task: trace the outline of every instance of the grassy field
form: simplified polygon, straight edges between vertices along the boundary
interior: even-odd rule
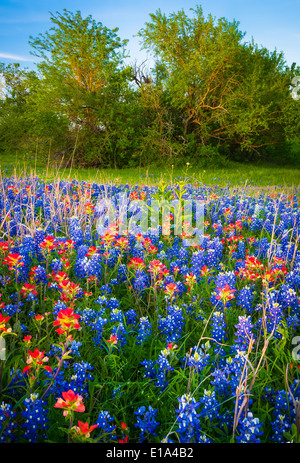
[[[0,154],[0,168],[3,176],[29,174],[33,173],[40,177],[50,179],[61,178],[83,180],[89,182],[100,182],[122,184],[154,185],[162,181],[168,182],[172,183],[181,178],[189,179],[191,183],[225,186],[242,186],[246,184],[255,186],[281,188],[290,187],[298,189],[300,182],[300,169],[293,166],[260,165],[256,164],[229,163],[227,168],[222,168],[216,167],[204,169],[195,169],[192,164],[187,166],[183,169],[175,169],[170,165],[166,164],[165,169],[154,167],[145,168],[107,169],[97,169],[53,168],[53,166],[33,157],[22,158],[15,156],[9,156]]]
[[[0,347],[5,336],[5,358],[0,358],[0,442],[14,442],[195,443],[300,442],[299,406],[300,400],[300,358],[293,356],[300,326],[300,259],[299,168],[233,164],[224,169],[195,170],[191,164],[184,169],[159,168],[114,170],[78,169],[57,169],[31,158],[21,160],[2,156],[0,160]],[[146,236],[136,232],[124,236],[118,231],[119,221],[114,218],[108,233],[99,228],[98,204],[108,197],[116,205],[121,191],[129,200],[129,218],[132,211],[131,202],[137,198],[145,201],[177,199],[182,212],[186,196],[204,200],[204,232],[202,245],[185,246],[186,229],[177,234],[175,211],[166,218],[161,213],[161,225],[171,223],[166,233],[154,234],[152,221]],[[119,187],[106,188],[108,183]],[[83,431],[90,428],[92,436]]]

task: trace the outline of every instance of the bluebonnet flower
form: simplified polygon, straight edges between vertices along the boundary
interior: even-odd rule
[[[211,383],[219,397],[223,397],[222,396],[226,397],[230,396],[231,385],[231,381],[230,372],[228,365],[227,364],[223,367],[213,369],[215,370],[211,373],[212,378]]]
[[[103,310],[102,308],[100,312],[101,316],[102,315],[104,314],[107,302],[107,297],[104,295],[100,295],[96,301],[95,299],[95,303],[100,305],[101,308],[104,306]]]
[[[141,344],[150,338],[152,331],[152,325],[149,320],[148,317],[148,316],[144,317],[141,317],[139,320],[139,324],[137,336],[136,338],[137,338],[136,344],[140,345]]]
[[[297,268],[286,274],[286,283],[292,285],[294,289],[300,289],[300,276],[299,265],[298,268]]]
[[[261,442],[258,436],[263,434],[261,427],[264,423],[260,423],[258,418],[254,418],[252,412],[248,411],[247,416],[243,420],[239,422],[239,424],[237,428],[238,434],[236,437],[236,441],[239,443],[259,443]]]
[[[9,304],[5,306],[2,310],[6,315],[11,316],[15,315],[21,306],[21,303],[17,304]]]
[[[112,293],[112,289],[110,285],[108,284],[104,284],[106,285],[102,285],[99,289],[100,293],[104,295],[110,295]]]
[[[238,244],[238,246],[236,254],[236,258],[239,259],[244,259],[246,254],[246,246],[244,241],[239,241]]]
[[[200,403],[195,401],[197,400],[189,394],[186,394],[177,399],[179,403],[179,408],[175,410],[177,417],[176,422],[178,425],[176,431],[179,436],[180,443],[191,443],[196,442],[201,434],[199,415],[196,411],[199,407]]]
[[[210,332],[211,338],[214,338],[210,341],[213,343],[213,340],[217,341],[218,343],[222,343],[226,342],[227,338],[226,327],[225,317],[223,312],[215,311],[217,312],[214,312],[210,322],[211,331]]]
[[[217,418],[219,414],[219,411],[220,405],[216,397],[216,393],[215,391],[207,390],[205,389],[202,397],[200,398],[199,403],[202,404],[201,411],[200,409],[199,415],[200,417],[204,417],[206,420],[213,421],[213,419]]]
[[[85,256],[81,258],[77,256],[77,258],[74,267],[75,274],[77,278],[84,278],[87,276],[88,272],[89,265],[89,261],[88,257]]]
[[[204,252],[205,251],[201,250],[193,253],[191,259],[191,263],[190,268],[192,273],[196,275],[197,279],[201,276],[201,269],[205,264],[205,257]]]
[[[274,337],[279,338],[283,335],[278,331],[278,328],[282,327],[283,314],[283,310],[280,304],[271,300],[270,300],[268,306],[267,304],[266,313],[266,324],[267,332],[269,333],[273,333]]]
[[[156,366],[157,362],[156,361],[148,360],[145,359],[145,360],[141,362],[141,365],[145,367],[144,377],[150,378],[151,379],[155,379],[157,374],[157,371]]]
[[[234,288],[236,284],[236,276],[234,272],[232,271],[228,271],[226,272],[222,272],[218,274],[215,280],[215,285],[218,289],[218,287],[223,287],[227,285],[228,285],[232,288]]]
[[[71,353],[72,357],[78,356],[79,357],[81,356],[79,350],[79,349],[82,345],[82,343],[78,341],[74,340],[70,342]]]
[[[157,436],[155,431],[157,427],[160,423],[156,421],[157,409],[153,409],[149,404],[147,412],[145,406],[139,407],[134,413],[137,417],[137,423],[134,425],[140,429],[139,443],[144,442],[150,435]]]
[[[113,388],[112,397],[112,398],[116,398],[116,397],[121,395],[124,393],[121,393],[121,385],[116,386],[118,387]]]
[[[258,245],[255,251],[255,256],[261,258],[266,257],[271,245],[266,237],[262,237],[258,242]]]
[[[105,441],[107,435],[108,439],[114,440],[116,439],[115,428],[116,430],[116,425],[111,425],[110,423],[115,420],[113,416],[112,418],[108,411],[101,410],[98,417],[96,424],[98,424],[98,426],[97,430],[100,431],[100,436],[103,435]]]
[[[289,432],[293,423],[295,423],[296,418],[295,409],[293,405],[292,397],[288,391],[282,390],[277,391],[272,389],[268,391],[267,390],[270,402],[274,405],[273,412],[274,419],[271,423],[273,434],[271,440],[277,443],[281,443],[286,442],[286,438],[284,435],[285,432]],[[293,395],[298,404],[300,396],[299,385],[299,380],[295,380],[293,384],[291,384],[290,388]]]
[[[267,218],[264,223],[263,226],[266,231],[271,235],[272,235],[273,229],[274,224],[271,222],[269,218]]]
[[[12,410],[12,405],[2,402],[0,406],[0,443],[3,442],[9,443],[10,442],[15,442],[17,439],[15,432],[17,428],[17,424],[14,421],[16,417],[16,412]]]
[[[186,359],[185,361],[187,365],[193,367],[196,371],[201,370],[203,370],[208,364],[210,359],[210,355],[206,352],[206,349],[201,346],[200,347],[194,346],[194,347],[190,352],[186,354]]]
[[[77,247],[83,244],[84,242],[84,238],[83,231],[80,226],[79,223],[79,219],[76,217],[72,217],[69,222],[69,235],[71,239],[75,242],[75,246]]]
[[[219,256],[218,258],[217,250],[213,249],[209,249],[208,248],[207,253],[205,260],[205,263],[209,268],[218,266],[219,261]]]
[[[132,286],[135,291],[139,293],[142,293],[146,288],[150,286],[150,282],[149,277],[146,273],[141,270],[137,270],[135,273],[135,277],[132,278]]]
[[[85,264],[86,274],[89,277],[95,277],[99,280],[101,279],[102,275],[102,265],[101,256],[98,254],[93,254],[88,260]]]
[[[85,231],[84,237],[84,241],[87,243],[92,244],[92,230],[90,225],[87,225]]]
[[[110,315],[110,321],[124,322],[123,321],[123,313],[120,309],[116,308],[114,309],[112,309]]]
[[[94,367],[88,363],[83,362],[73,364],[73,374],[70,379],[69,385],[69,389],[72,389],[76,393],[78,393],[83,396],[88,396],[88,382],[93,381],[94,377],[88,372],[94,369]]]
[[[119,283],[126,281],[127,279],[127,268],[125,264],[120,264],[118,267],[118,273],[117,278]]]
[[[236,338],[236,345],[238,345],[240,350],[247,350],[248,346],[249,346],[250,340],[254,341],[254,336],[252,332],[252,330],[254,326],[251,322],[251,317],[249,316],[239,316],[239,322],[236,326],[235,324],[236,332],[235,334]]]
[[[39,245],[42,243],[46,236],[46,234],[44,230],[42,229],[37,229],[35,233],[35,238],[34,236],[35,243],[35,247],[36,253],[40,253],[41,255],[41,249]]]
[[[256,217],[252,217],[252,219],[249,228],[250,231],[258,231],[262,229],[263,224],[263,220]]]
[[[169,371],[173,371],[174,369],[170,364],[168,359],[167,358],[170,352],[170,350],[169,349],[165,349],[160,352],[157,362],[158,368],[158,370],[156,378],[157,379],[155,385],[163,389],[167,386],[166,376],[168,372]]]
[[[273,436],[270,438],[276,443],[281,443],[286,442],[286,437],[285,439],[284,434],[285,432],[289,432],[291,428],[291,424],[289,415],[281,414],[277,414],[275,420],[271,422],[273,432]]]
[[[124,313],[127,325],[135,325],[137,320],[137,315],[135,310],[133,309],[129,309]]]
[[[35,242],[33,238],[29,235],[25,236],[24,236],[22,244],[19,246],[19,250],[20,254],[23,254],[23,252],[29,255],[33,256],[35,253]]]
[[[254,293],[253,289],[248,286],[245,286],[244,288],[239,291],[236,302],[237,302],[237,305],[241,307],[248,312],[251,313],[254,311],[253,305],[254,299]]]
[[[286,324],[291,333],[296,330],[296,329],[300,324],[300,320],[299,315],[295,315],[297,314],[293,315],[288,315],[286,318]]]
[[[61,369],[56,376],[55,380],[54,381],[54,376],[57,372],[53,372],[51,373],[46,371],[44,375],[48,378],[44,381],[45,390],[47,390],[48,386],[50,385],[48,392],[46,392],[45,397],[46,398],[47,398],[51,395],[61,396],[63,392],[69,389],[68,386],[68,381],[64,378],[65,373],[65,369]],[[64,363],[64,367],[67,368],[68,364],[66,360]],[[63,354],[61,350],[58,354],[59,355]]]
[[[22,413],[22,417],[25,418],[25,422],[21,426],[26,430],[22,436],[24,438],[30,443],[35,443],[40,436],[43,439],[47,439],[46,430],[48,427],[47,423],[49,422],[48,416],[48,411],[45,406],[45,403],[40,399],[38,399],[38,394],[31,394],[31,396],[24,401],[25,409]]]
[[[52,270],[53,270],[56,274],[57,272],[62,270],[63,263],[58,259],[53,259],[50,265],[51,265]]]
[[[92,326],[94,322],[99,316],[102,317],[105,311],[105,309],[98,310],[96,309],[92,309],[87,307],[81,310],[79,308],[78,312],[80,313],[82,323],[83,323],[88,326]]]
[[[93,329],[93,333],[95,333],[95,335],[92,340],[93,340],[95,346],[100,346],[102,343],[102,335],[104,327],[104,326],[107,322],[107,319],[105,319],[100,316],[98,316],[91,325],[91,326]]]
[[[288,308],[292,309],[292,314],[296,313],[298,312],[300,307],[299,298],[295,290],[291,285],[283,284],[282,284],[279,290],[278,297],[278,301],[280,305],[281,305],[283,309],[288,309]]]
[[[112,298],[110,298],[107,302],[107,308],[109,308],[111,310],[118,309],[120,306],[120,301],[114,297]]]
[[[85,258],[85,256],[86,258],[88,253],[89,247],[86,245],[80,245],[77,250],[77,259],[80,260]]]
[[[166,337],[166,343],[174,342],[181,337],[184,326],[184,318],[182,309],[177,306],[168,306],[167,311],[167,315],[165,318],[158,314],[158,328],[161,333]]]
[[[118,347],[119,345],[122,349],[127,342],[128,334],[123,322],[120,322],[113,326],[111,331],[112,335],[117,335],[118,341]]]
[[[243,369],[246,362],[246,357],[244,351],[236,351],[235,352],[233,348],[233,354],[236,354],[232,357],[228,357],[222,360],[220,367],[216,368],[211,374],[214,379],[210,382],[219,397],[225,396],[226,397],[236,397],[236,389],[239,385]],[[247,366],[245,370],[247,373]]]

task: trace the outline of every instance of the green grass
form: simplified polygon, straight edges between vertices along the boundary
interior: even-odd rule
[[[298,188],[300,185],[300,169],[293,166],[259,165],[255,164],[229,163],[228,167],[224,168],[220,168],[217,166],[205,169],[194,168],[192,164],[182,169],[174,168],[166,163],[165,168],[152,167],[146,168],[102,169],[98,169],[54,168],[50,163],[48,164],[34,157],[21,158],[17,156],[0,154],[0,167],[3,175],[24,174],[34,173],[40,177],[46,177],[50,180],[57,178],[73,179],[82,180],[89,182],[104,182],[124,184],[155,185],[161,181],[170,182],[174,182],[182,177],[191,179],[192,182],[201,183],[208,185],[235,186],[249,185],[265,187],[294,187]]]

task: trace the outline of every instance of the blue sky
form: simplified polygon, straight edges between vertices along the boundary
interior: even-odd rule
[[[253,38],[256,43],[266,47],[270,50],[283,51],[288,66],[295,62],[300,66],[300,29],[299,25],[300,11],[300,0],[205,0],[199,1],[177,0],[150,1],[92,0],[81,1],[73,0],[0,0],[0,61],[5,63],[14,62],[20,62],[24,67],[33,68],[36,58],[30,55],[30,48],[28,41],[30,34],[34,37],[50,28],[51,24],[49,12],[62,12],[63,8],[73,12],[80,10],[83,16],[92,15],[95,20],[110,28],[119,27],[119,37],[129,39],[128,49],[131,56],[130,61],[136,59],[140,62],[147,58],[145,51],[140,51],[139,39],[134,36],[144,25],[149,19],[149,14],[154,13],[159,8],[166,14],[183,9],[188,13],[190,8],[201,5],[205,16],[211,13],[215,18],[224,17],[229,20],[237,19],[241,31],[246,32],[246,40]]]

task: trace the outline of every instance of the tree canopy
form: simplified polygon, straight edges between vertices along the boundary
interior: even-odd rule
[[[252,41],[246,43],[237,21],[231,22],[223,18],[204,17],[201,7],[196,7],[189,16],[182,10],[167,16],[159,10],[152,14],[139,33],[141,45],[152,53],[155,60],[154,68],[145,73],[142,64],[125,65],[127,40],[122,40],[118,35],[118,28],[109,29],[89,16],[84,19],[79,11],[73,13],[66,10],[50,16],[52,26],[49,31],[29,39],[33,55],[39,58],[36,71],[22,70],[19,64],[0,65],[0,70],[6,81],[6,99],[0,101],[0,150],[32,150],[38,141],[41,155],[50,154],[54,158],[86,166],[119,167],[169,160],[181,162],[189,159],[204,162],[233,159],[273,158],[278,151],[288,153],[290,143],[299,141],[300,102],[292,97],[293,79],[300,74],[300,68],[295,65],[287,67],[283,54],[260,47]]]

